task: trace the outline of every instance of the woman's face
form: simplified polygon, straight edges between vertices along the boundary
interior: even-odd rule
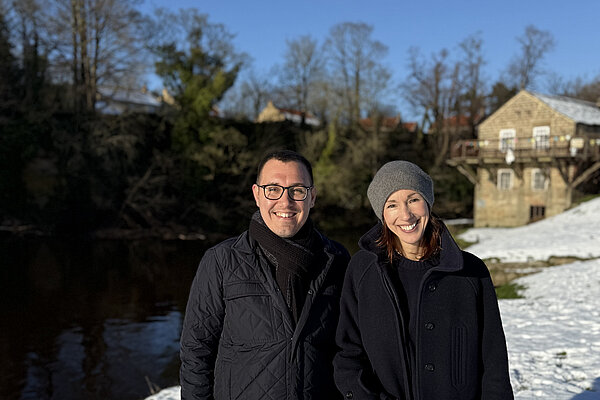
[[[403,252],[407,258],[414,258],[409,255],[414,255],[421,256],[420,248],[426,227],[429,221],[430,211],[427,203],[420,194],[412,190],[406,190],[402,189],[395,192],[386,200],[383,211],[383,215],[386,226],[397,236],[401,244]]]

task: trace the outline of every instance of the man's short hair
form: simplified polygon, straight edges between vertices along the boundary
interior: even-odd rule
[[[259,181],[261,172],[265,164],[270,160],[274,159],[285,163],[290,162],[298,162],[305,166],[309,174],[310,180],[310,184],[312,185],[314,181],[312,167],[309,161],[305,157],[298,153],[294,151],[290,150],[276,150],[266,154],[261,161],[258,166],[257,175],[257,184]]]

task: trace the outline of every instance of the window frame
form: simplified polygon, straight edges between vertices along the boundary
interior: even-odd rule
[[[533,127],[532,132],[532,138],[534,139],[532,145],[534,149],[539,150],[546,150],[550,148],[550,126],[546,125],[541,126],[537,126]]]
[[[547,190],[548,186],[548,178],[544,172],[541,168],[532,168],[531,173],[531,189],[534,191],[543,191]],[[535,177],[539,175],[543,176],[542,187],[540,187],[536,186],[536,182],[538,182]]]
[[[511,190],[514,186],[514,172],[512,169],[506,168],[502,168],[497,170],[497,189],[500,191],[507,191]],[[508,183],[507,187],[504,187],[503,184],[502,175],[506,173],[510,174],[509,175]]]
[[[500,152],[505,153],[510,149],[514,151],[516,146],[516,130],[512,128],[508,129],[501,129],[499,132],[499,148]]]
[[[530,205],[530,214],[529,221],[532,222],[538,221],[544,219],[546,216],[546,208],[547,207],[543,206]]]

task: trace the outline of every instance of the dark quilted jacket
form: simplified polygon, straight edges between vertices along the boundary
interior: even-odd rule
[[[181,341],[181,363],[180,378],[182,399],[299,400],[336,399],[341,397],[334,384],[332,362],[336,349],[334,338],[339,314],[339,301],[342,283],[349,256],[342,246],[322,236],[328,260],[321,274],[311,283],[307,298],[295,330],[290,314],[267,262],[256,247],[256,243],[249,238],[248,231],[238,237],[227,240],[208,250],[202,259],[192,285],[183,326]]]

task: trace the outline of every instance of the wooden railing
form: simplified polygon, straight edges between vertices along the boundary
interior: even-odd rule
[[[537,142],[530,138],[519,138],[510,144],[505,141],[502,149],[500,140],[463,140],[453,143],[451,149],[450,156],[453,161],[476,159],[483,159],[506,158],[509,147],[510,148],[516,161],[527,158],[571,158],[600,160],[600,139],[577,138],[573,138],[569,140],[565,138],[556,140],[553,138],[543,143]]]

